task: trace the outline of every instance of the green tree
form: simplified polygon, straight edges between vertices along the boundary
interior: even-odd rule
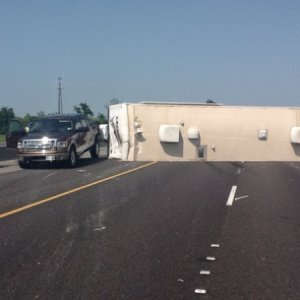
[[[35,123],[40,116],[36,115],[38,116],[30,115],[28,112],[22,119],[23,126],[25,127],[29,126],[30,123]]]
[[[217,103],[215,101],[209,98],[209,99],[206,100],[207,105],[208,104]]]
[[[11,119],[13,119],[15,116],[13,109],[14,108],[2,107],[0,111],[0,134],[4,134],[6,133],[8,129],[8,125]]]
[[[46,116],[45,112],[43,111],[38,111],[40,112],[36,112],[38,113],[36,114],[38,118],[40,118]]]
[[[109,106],[112,105],[118,104],[121,102],[116,98],[112,98],[109,102],[109,103],[105,105],[105,107],[107,110]]]
[[[98,113],[97,120],[97,122],[98,120],[100,124],[107,124],[108,122],[108,121],[105,115],[101,113]]]
[[[118,104],[121,102],[116,98],[112,98],[114,99],[111,99],[109,104],[112,105]]]
[[[76,113],[85,115],[87,118],[91,118],[95,115],[94,114],[87,103],[80,103],[79,106],[74,106],[74,110]]]

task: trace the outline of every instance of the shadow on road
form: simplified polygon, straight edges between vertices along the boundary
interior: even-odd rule
[[[71,169],[66,162],[56,162],[52,163],[48,162],[31,162],[29,169]],[[77,165],[74,169],[85,167],[99,163],[108,159],[107,157],[101,157],[96,159],[86,158],[80,158]]]
[[[95,164],[108,159],[107,154],[107,150],[104,148],[102,148],[100,153],[100,157],[97,159],[91,159],[89,156],[88,152],[82,155],[84,156],[78,160],[78,164],[76,168],[80,168],[91,165]],[[59,169],[68,168],[67,164],[62,162],[57,162],[53,163],[47,162],[33,162],[30,164],[30,168],[35,169],[35,168],[44,169],[55,168]],[[17,160],[17,149],[13,148],[0,147],[0,162],[4,162],[10,160]]]

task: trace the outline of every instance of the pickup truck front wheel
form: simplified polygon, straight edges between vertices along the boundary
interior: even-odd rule
[[[27,164],[23,161],[18,160],[18,164],[20,168],[25,169],[29,168],[29,163],[27,163]]]
[[[78,157],[76,151],[77,150],[73,147],[72,147],[69,152],[69,154],[68,163],[69,167],[73,168],[76,167],[76,166],[78,162]]]

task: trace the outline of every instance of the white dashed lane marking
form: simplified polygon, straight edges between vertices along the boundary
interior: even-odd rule
[[[209,275],[212,273],[208,270],[201,270],[200,273],[200,275]]]
[[[236,190],[237,190],[237,186],[232,186],[232,188],[229,195],[227,202],[227,206],[232,206],[235,196]]]

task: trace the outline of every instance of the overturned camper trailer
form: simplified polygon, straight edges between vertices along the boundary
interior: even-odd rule
[[[300,161],[300,108],[254,107],[233,107],[210,104],[180,103],[139,103],[133,104],[124,103],[110,106],[109,110],[110,158],[117,158],[132,161],[149,161],[153,160],[164,161]]]

